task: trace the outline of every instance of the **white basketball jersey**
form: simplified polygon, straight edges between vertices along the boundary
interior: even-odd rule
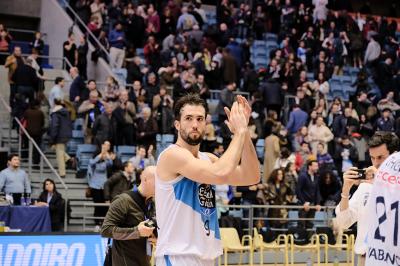
[[[159,258],[168,255],[183,255],[195,256],[203,260],[212,260],[218,257],[222,254],[222,250],[215,201],[215,190],[212,185],[200,184],[189,179],[183,176],[179,176],[173,180],[169,181],[163,181],[156,174],[155,189],[155,197],[157,222],[159,229],[156,250],[156,257]],[[199,153],[199,158],[203,160],[210,160],[208,156],[204,153]],[[173,144],[166,149],[173,147]],[[160,159],[163,153],[161,153]]]
[[[366,255],[366,265],[371,266],[400,265],[400,237],[399,230],[400,208],[400,153],[398,152],[388,157],[380,167],[376,175],[371,193],[367,205],[369,212],[369,219],[364,222],[369,222],[369,231],[367,235],[366,242],[368,248]]]

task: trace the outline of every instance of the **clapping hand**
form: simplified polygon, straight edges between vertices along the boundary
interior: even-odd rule
[[[224,109],[228,119],[225,122],[228,127],[232,133],[238,132],[238,130],[247,130],[247,125],[248,125],[251,114],[251,108],[248,102],[244,97],[239,95],[237,98],[237,101],[234,102],[231,109],[224,107]]]

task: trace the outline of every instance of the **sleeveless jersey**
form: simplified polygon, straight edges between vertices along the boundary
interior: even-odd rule
[[[156,172],[155,191],[155,195],[157,222],[159,229],[156,250],[156,257],[159,258],[169,255],[195,256],[202,260],[212,260],[222,255],[222,250],[215,201],[215,189],[213,185],[200,184],[183,176],[179,176],[170,181],[164,181],[160,179]],[[210,160],[208,156],[204,153],[199,152],[199,159],[204,160]],[[170,145],[167,149],[175,146]],[[159,157],[163,156],[163,151]]]
[[[367,207],[369,211],[369,216],[367,221],[369,221],[369,230],[365,241],[368,248],[366,254],[366,265],[371,266],[400,265],[400,235],[399,231],[400,209],[400,151],[389,156],[379,168],[375,176],[374,182],[370,196],[368,200]]]

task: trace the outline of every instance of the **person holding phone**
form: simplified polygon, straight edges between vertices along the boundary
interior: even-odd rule
[[[399,143],[398,137],[393,132],[376,132],[369,141],[368,145],[372,166],[365,169],[357,169],[356,167],[352,167],[343,173],[343,184],[340,203],[336,208],[336,225],[340,231],[348,228],[358,221],[366,221],[368,220],[366,204],[371,191],[375,173],[384,160],[397,150]],[[357,236],[355,244],[355,252],[358,256],[358,265],[365,265],[365,255],[367,250],[367,246],[364,242],[368,229],[367,223],[363,222],[357,224]],[[353,186],[359,186],[353,194],[350,199],[350,192]]]

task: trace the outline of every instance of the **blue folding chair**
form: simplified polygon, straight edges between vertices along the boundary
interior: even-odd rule
[[[263,139],[258,139],[256,144],[256,148],[257,156],[259,160],[263,161],[264,157],[265,140]]]

